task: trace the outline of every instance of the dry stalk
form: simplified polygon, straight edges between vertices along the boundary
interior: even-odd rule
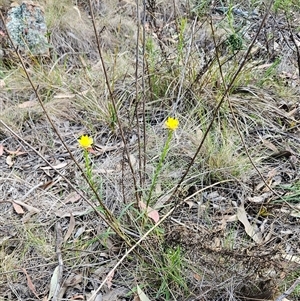
[[[122,239],[130,246],[130,243],[127,236],[123,232],[120,228],[118,221],[110,211],[105,205],[102,200],[93,184],[89,180],[87,176],[75,158],[67,145],[54,124],[47,111],[40,96],[38,91],[39,87],[35,86],[27,70],[23,59],[18,49],[14,44],[6,27],[5,28],[6,32],[9,40],[20,62],[25,73],[27,79],[30,84],[39,103],[44,113],[52,128],[65,148],[69,154],[72,160],[81,173],[84,179],[96,197],[98,201],[104,212],[105,216],[104,221],[109,224]],[[0,10],[0,17],[4,25],[5,21],[2,13]],[[1,121],[3,125],[12,132],[14,132],[10,129]],[[99,211],[93,206],[91,207],[96,211]],[[87,203],[91,206],[91,201]],[[38,152],[36,153],[41,156]],[[50,164],[49,166],[53,168]],[[16,133],[13,134],[16,135]],[[86,198],[83,199],[86,200]],[[100,217],[103,218],[103,216]]]
[[[139,198],[140,200],[138,185],[137,187],[137,182],[134,171],[133,166],[130,159],[130,155],[126,139],[124,134],[123,127],[121,121],[117,112],[117,108],[116,103],[110,83],[107,72],[105,63],[103,57],[99,38],[98,33],[96,28],[96,24],[92,6],[92,4],[91,0],[89,0],[89,5],[91,16],[92,23],[95,36],[96,40],[98,53],[100,58],[101,64],[103,71],[105,79],[106,85],[108,89],[110,97],[114,112],[116,116],[117,123],[119,128],[122,140],[124,144],[124,148],[128,159],[128,163],[131,171],[135,191],[134,191],[137,202],[138,204]]]
[[[256,34],[250,44],[240,64],[228,85],[227,86],[220,100],[215,109],[211,120],[206,130],[203,135],[203,136],[195,153],[187,167],[183,175],[175,187],[167,202],[169,202],[173,196],[178,190],[181,185],[188,174],[189,171],[193,165],[199,153],[202,148],[205,141],[211,129],[220,109],[233,85],[236,79],[243,68],[250,54],[255,42],[256,41],[269,14],[273,1],[271,1],[266,11],[258,29]]]
[[[176,209],[182,204],[178,203],[167,213],[151,228],[129,249],[126,252],[122,257],[110,271],[102,282],[100,286],[94,292],[87,301],[94,301],[97,295],[107,281],[110,277],[110,275],[116,271],[116,270],[120,265],[132,251],[134,251],[136,247],[140,245],[143,240],[155,229],[165,221],[174,211]],[[220,183],[227,182],[225,181],[221,181],[205,187],[196,192],[200,193],[204,191],[220,184]],[[184,202],[190,198],[188,197],[181,202]]]

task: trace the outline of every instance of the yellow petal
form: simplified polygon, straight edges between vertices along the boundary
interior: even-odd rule
[[[83,137],[82,135],[78,141],[79,145],[84,148],[90,148],[92,146],[93,142],[93,138],[92,138],[87,135],[83,135]]]
[[[168,117],[167,121],[165,123],[166,127],[171,130],[174,130],[178,128],[179,124],[179,120],[175,118],[169,117]]]

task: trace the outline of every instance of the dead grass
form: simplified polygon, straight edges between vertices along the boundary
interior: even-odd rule
[[[225,91],[216,54],[220,62],[223,77],[228,85],[243,58],[265,10],[264,5],[258,5],[261,11],[256,18],[245,20],[238,13],[221,14],[213,7],[199,7],[199,3],[155,1],[147,2],[145,25],[145,66],[142,58],[143,30],[141,23],[139,41],[139,58],[136,57],[137,29],[136,4],[129,1],[92,1],[101,48],[112,94],[108,91],[86,1],[51,0],[44,3],[46,20],[50,34],[51,56],[45,59],[24,57],[27,72],[36,86],[48,113],[67,146],[82,168],[86,168],[82,151],[76,141],[83,133],[94,137],[95,151],[89,154],[92,168],[92,181],[103,202],[133,246],[152,226],[153,222],[139,206],[136,196],[136,185],[143,201],[147,200],[150,187],[168,135],[163,123],[168,116],[176,116],[181,124],[173,135],[167,157],[161,170],[149,204],[160,213],[160,221],[165,214],[171,215],[147,235],[132,252],[119,262],[129,247],[110,227],[109,220],[100,218],[84,199],[88,199],[103,216],[104,211],[49,123],[18,60],[0,67],[0,158],[0,263],[0,300],[35,300],[37,296],[47,299],[61,250],[64,270],[59,279],[61,283],[60,295],[55,300],[90,298],[113,268],[120,263],[113,276],[101,289],[103,300],[138,300],[137,291],[140,287],[151,300],[274,300],[299,277],[299,204],[282,200],[286,185],[297,191],[299,176],[298,100],[299,90],[297,58],[290,36],[297,29],[289,26],[282,11],[271,12],[244,67],[230,89],[227,101],[222,104],[198,154],[194,156]],[[225,40],[237,30],[243,33],[243,48],[235,53]],[[299,285],[288,300],[299,300]],[[177,185],[193,158],[193,163],[177,190]],[[238,7],[245,12],[254,8],[244,3]],[[299,17],[299,11],[295,11],[293,18]],[[114,96],[116,111],[111,101]],[[251,229],[257,232],[251,238]],[[46,159],[54,168],[47,166]],[[65,240],[59,243],[60,235]]]

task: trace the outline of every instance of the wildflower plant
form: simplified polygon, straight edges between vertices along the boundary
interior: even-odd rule
[[[78,140],[79,145],[83,148],[84,152],[84,156],[86,171],[86,175],[91,184],[92,182],[92,169],[90,164],[89,151],[92,147],[93,143],[93,138],[92,138],[87,135],[82,135]]]
[[[151,200],[151,199],[153,191],[155,188],[157,182],[158,176],[162,168],[163,164],[164,161],[168,153],[170,147],[170,143],[173,135],[173,133],[179,126],[179,120],[176,118],[168,117],[167,121],[166,119],[165,125],[168,130],[168,135],[164,146],[162,152],[161,156],[155,171],[150,188],[149,194],[147,200],[147,205],[148,207]]]

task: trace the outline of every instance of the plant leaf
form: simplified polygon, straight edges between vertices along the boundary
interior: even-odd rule
[[[159,220],[159,215],[158,211],[148,206],[148,208],[145,203],[141,201],[139,201],[139,205],[142,210],[147,210],[147,214],[149,218],[151,218],[156,224]]]
[[[138,284],[137,287],[137,293],[140,300],[141,301],[150,301],[150,300],[147,296],[142,290]]]
[[[35,296],[36,297],[40,300],[40,299],[37,294],[35,287],[31,280],[31,279],[26,270],[27,269],[22,268],[23,273],[26,275],[27,283],[27,284],[29,288]]]
[[[111,270],[108,274],[106,283],[109,290],[110,288],[111,290],[112,284],[112,280],[114,276],[114,270]]]
[[[53,296],[56,288],[58,284],[59,279],[58,275],[59,277],[59,266],[57,266],[54,270],[53,274],[51,278],[50,285],[49,295],[48,296],[48,300],[52,300],[51,299]]]
[[[70,221],[68,229],[66,234],[64,238],[64,242],[66,242],[68,240],[75,228],[75,219],[72,213],[70,211]]]
[[[256,243],[261,243],[262,241],[262,235],[259,231],[259,230],[254,228],[249,222],[247,218],[246,212],[244,208],[244,207],[243,203],[241,206],[237,208],[237,217],[239,221],[243,224],[246,232]]]
[[[14,202],[12,202],[13,207],[17,214],[24,214],[25,213],[22,207],[18,204]]]

